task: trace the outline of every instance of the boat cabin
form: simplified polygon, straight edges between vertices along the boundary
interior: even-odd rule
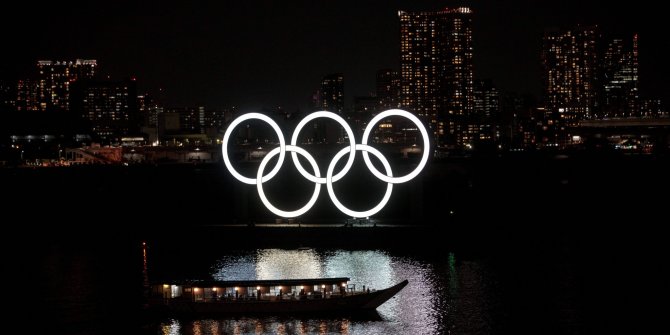
[[[175,299],[184,301],[201,302],[228,301],[243,301],[264,300],[262,301],[317,299],[346,295],[355,291],[355,286],[347,284],[351,278],[342,277],[338,278],[296,279],[273,280],[227,281],[191,281],[155,283],[151,285],[151,298]]]

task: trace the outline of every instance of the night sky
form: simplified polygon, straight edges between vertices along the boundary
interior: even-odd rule
[[[433,10],[448,6],[469,5],[474,11],[475,78],[490,78],[502,90],[540,95],[542,87],[539,54],[542,34],[545,28],[567,26],[577,23],[600,24],[603,33],[628,38],[635,32],[640,34],[641,87],[643,95],[661,97],[667,102],[670,97],[668,79],[670,65],[662,51],[670,48],[663,11],[653,4],[643,5],[641,1],[620,5],[609,2],[599,5],[584,1],[510,1],[338,0],[265,1],[261,0],[168,3],[151,1],[122,1],[91,1],[78,4],[54,2],[44,5],[26,1],[16,4],[16,9],[1,11],[0,18],[3,46],[0,53],[0,80],[13,81],[32,72],[38,59],[66,60],[78,58],[97,59],[103,72],[117,79],[130,76],[136,77],[141,89],[154,92],[160,87],[165,89],[165,102],[167,106],[204,105],[214,108],[236,105],[244,111],[281,105],[289,111],[308,106],[310,96],[326,73],[343,72],[345,76],[345,94],[349,103],[354,95],[365,95],[374,90],[375,71],[385,67],[398,68],[399,40],[397,10]]]

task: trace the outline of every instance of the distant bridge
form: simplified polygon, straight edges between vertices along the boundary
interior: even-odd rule
[[[605,128],[620,127],[628,128],[643,127],[647,128],[664,127],[670,127],[670,118],[614,118],[610,119],[589,120],[580,121],[578,128]]]
[[[571,127],[571,133],[575,135],[579,135],[584,138],[602,138],[611,136],[634,137],[647,137],[655,144],[666,148],[670,147],[670,118],[613,118],[611,119],[589,120],[581,121],[578,126]]]

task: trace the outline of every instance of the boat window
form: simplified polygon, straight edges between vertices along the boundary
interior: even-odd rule
[[[194,298],[195,301],[202,301],[204,298],[203,294],[203,290],[200,288],[193,288]]]
[[[176,285],[172,285],[171,288],[171,298],[179,297],[182,296],[182,286]]]
[[[204,298],[207,299],[212,299],[216,293],[217,292],[212,289],[214,288],[204,288]]]
[[[279,291],[283,288],[280,286],[271,286],[270,289],[270,294],[271,296],[275,296],[279,295]],[[283,294],[283,291],[282,292]]]

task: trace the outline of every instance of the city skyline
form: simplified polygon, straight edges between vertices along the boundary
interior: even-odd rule
[[[83,4],[75,8],[46,5],[17,11],[12,17],[3,18],[2,28],[8,44],[15,46],[14,52],[3,54],[0,69],[0,79],[16,80],[28,74],[39,59],[65,60],[79,58],[97,59],[100,63],[100,72],[118,79],[129,76],[136,76],[141,90],[165,89],[165,104],[175,106],[206,105],[215,107],[237,105],[243,110],[281,106],[288,111],[308,108],[311,93],[319,87],[321,77],[329,73],[343,73],[346,104],[350,105],[353,97],[375,92],[375,72],[384,68],[399,69],[400,42],[397,10],[435,10],[463,5],[473,8],[474,78],[491,80],[500,90],[541,95],[540,47],[545,30],[579,23],[600,25],[604,34],[628,40],[636,32],[640,40],[640,93],[646,96],[658,96],[667,101],[668,89],[663,77],[668,71],[660,52],[667,43],[658,27],[661,21],[653,18],[659,12],[642,6],[609,5],[605,11],[592,4],[582,4],[575,1],[539,5],[526,1],[501,4],[463,1],[377,1],[355,4],[347,1],[329,4],[301,3],[291,7],[265,1],[254,1],[250,3],[175,7],[159,7],[155,4],[129,5],[121,1],[105,6],[98,4]],[[61,29],[62,34],[34,34],[32,30],[15,29],[22,22],[31,22],[36,29]]]
[[[661,223],[670,190],[670,66],[664,51],[670,47],[660,5],[524,0],[368,0],[220,1],[194,2],[101,0],[84,2],[17,2],[0,12],[0,184],[4,193],[4,251],[10,303],[7,333],[215,335],[226,334],[523,334],[652,333],[666,326],[657,302],[667,284],[663,269],[666,242]]]

